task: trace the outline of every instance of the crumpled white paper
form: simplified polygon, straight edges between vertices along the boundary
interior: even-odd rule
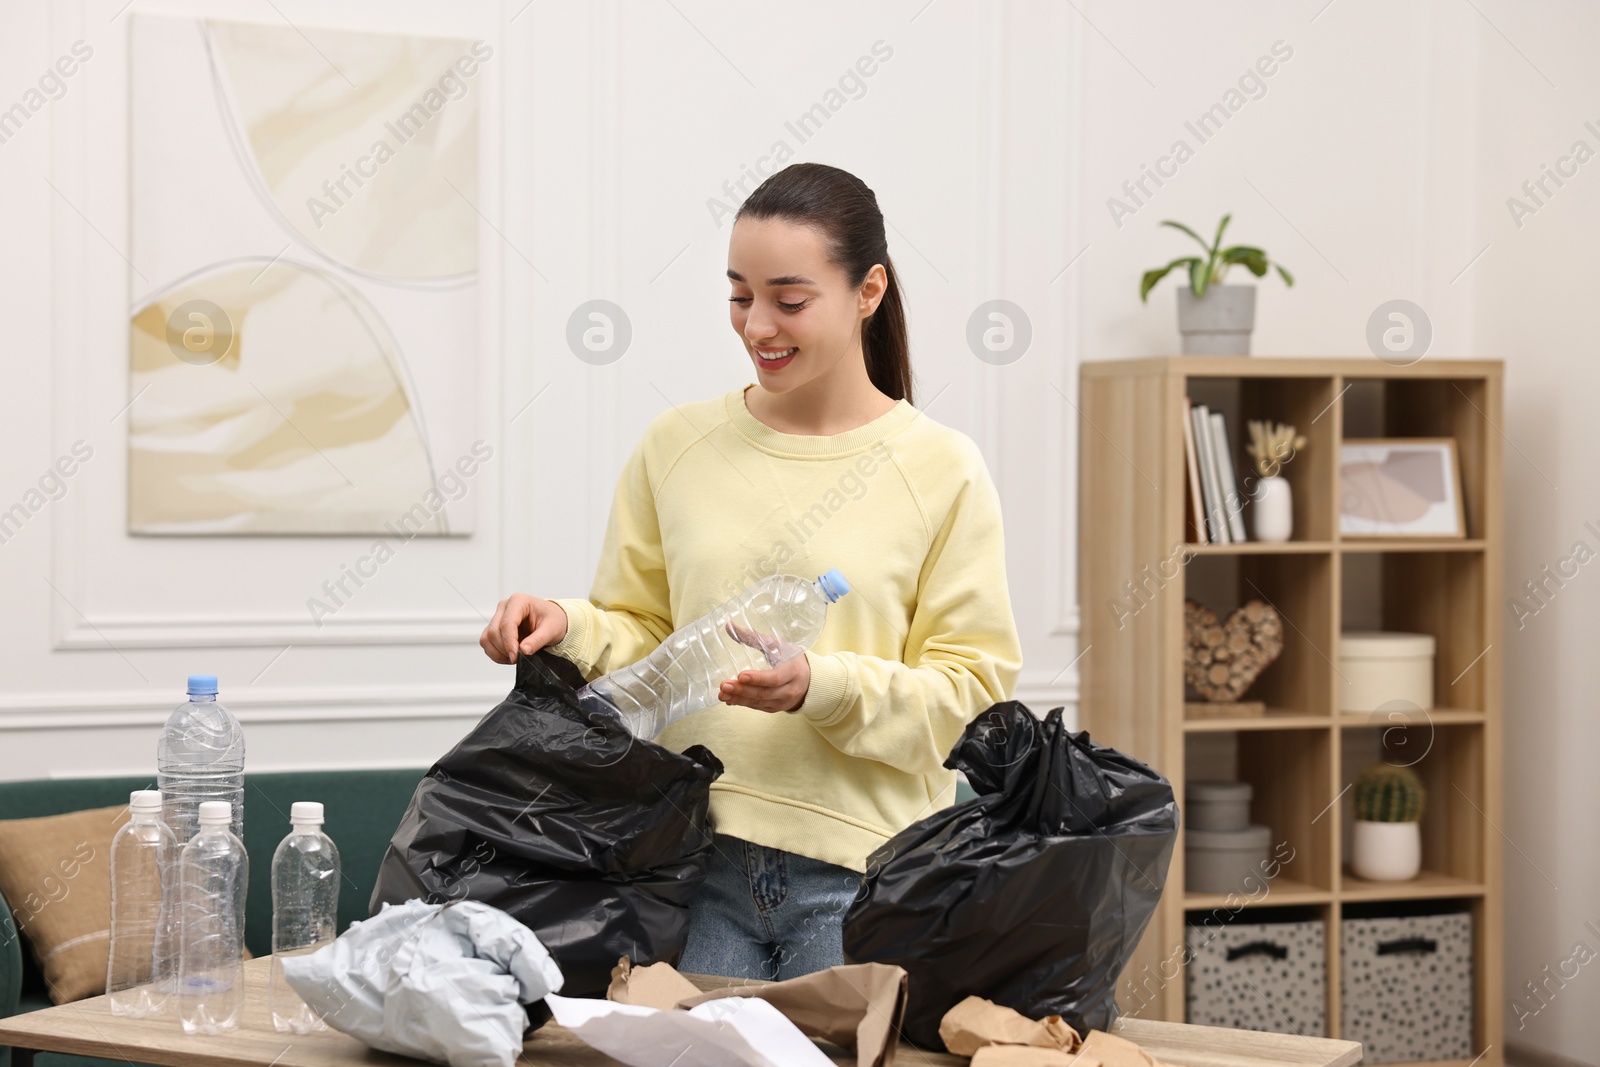
[[[374,1048],[459,1067],[511,1067],[522,1050],[527,1017],[523,1006],[562,986],[562,973],[545,948],[528,928],[491,904],[465,900],[440,905],[413,900],[400,905],[386,904],[377,916],[355,923],[331,943],[311,953],[282,959],[283,973],[288,983],[328,1024]]]
[[[676,1067],[833,1067],[834,1062],[771,1003],[755,997],[729,997],[708,1001],[687,1010],[665,1010],[599,999],[550,996],[544,998],[556,1021],[592,1047],[633,1067],[658,1067],[669,1062]]]

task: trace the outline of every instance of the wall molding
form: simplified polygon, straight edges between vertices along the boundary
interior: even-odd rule
[[[1083,133],[1083,37],[1079,20],[1068,18],[1065,25],[1068,57],[1067,143],[1073,146],[1066,169],[1063,201],[1066,205],[1065,232],[1071,236],[1061,246],[1065,275],[1063,347],[1064,389],[1076,394],[1078,369],[1082,361],[1081,328],[1082,288],[1080,271],[1067,269],[1082,252],[1075,246],[1084,231],[1082,207]],[[1078,428],[1077,418],[1069,420],[1061,404],[1054,404],[1058,417],[1052,452],[1058,472],[1056,502],[1058,525],[1056,543],[1063,548],[1054,556],[1061,568],[1056,581],[1058,623],[1052,629],[1053,636],[1072,636],[1075,657],[1079,652],[1082,606],[1077,600],[1078,522],[1077,500],[1079,451],[1075,433],[1067,432],[1067,427]],[[1074,669],[1074,708],[1078,674]]]
[[[321,626],[284,617],[262,619],[259,615],[248,617],[103,617],[68,628],[57,637],[56,649],[195,648],[414,644],[474,644],[487,622],[482,616],[465,612],[449,614],[408,613],[370,614],[343,622],[330,618]]]
[[[1049,706],[1060,704],[1076,706],[1079,697],[1080,677],[1075,665],[1066,670],[1067,663],[1055,667],[1042,666],[1032,669],[1025,666],[1015,686],[1015,699],[1031,703],[1033,699],[1054,701]]]
[[[1076,638],[1079,634],[1081,629],[1081,610],[1078,604],[1067,605],[1064,614],[1054,623],[1049,632],[1051,636],[1063,636]]]
[[[478,719],[504,699],[510,690],[499,685],[450,684],[325,687],[287,687],[273,690],[229,689],[223,704],[244,724],[313,722],[320,723],[389,721],[403,719]],[[75,690],[0,694],[0,731],[85,729],[118,726],[159,727],[179,703],[153,700],[149,689]]]

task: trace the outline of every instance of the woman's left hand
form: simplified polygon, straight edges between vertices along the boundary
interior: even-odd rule
[[[724,681],[720,687],[719,700],[732,706],[745,706],[772,713],[797,711],[803,703],[809,690],[811,670],[803,648],[798,654],[770,669],[741,671],[737,678]],[[786,652],[796,647],[786,642],[753,632],[729,622],[729,632],[740,642],[761,649],[771,657],[772,651]]]

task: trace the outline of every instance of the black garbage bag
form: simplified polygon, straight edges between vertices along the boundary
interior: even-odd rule
[[[515,689],[432,767],[418,787],[381,863],[368,910],[418,897],[432,904],[465,898],[496,906],[531,929],[557,962],[563,975],[562,995],[603,998],[615,962],[624,954],[640,965],[661,961],[676,965],[685,945],[690,904],[705,880],[713,849],[708,815],[709,786],[724,770],[716,756],[699,744],[680,753],[632,736],[620,721],[581,709],[574,694],[585,682],[575,665],[544,650],[517,660]],[[530,1023],[541,1026],[550,1016],[541,999],[529,1007]]]
[[[945,1012],[969,995],[981,996],[1035,1019],[1056,1013],[1080,1032],[1109,1029],[1116,1016],[1115,982],[1135,949],[1161,895],[1180,821],[1170,782],[1139,761],[1063,727],[1060,707],[1039,720],[1023,703],[996,703],[970,724],[944,765],[962,770],[979,796],[911,824],[869,856],[861,890],[846,915],[842,940],[847,961],[900,964],[909,974],[904,1036],[922,1046],[943,1050],[937,1028]]]

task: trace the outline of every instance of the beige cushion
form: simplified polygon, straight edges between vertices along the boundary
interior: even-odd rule
[[[108,955],[110,903],[109,855],[112,837],[130,816],[126,805],[44,817],[0,821],[0,888],[12,910],[15,922],[40,966],[55,1004],[104,993]]]

